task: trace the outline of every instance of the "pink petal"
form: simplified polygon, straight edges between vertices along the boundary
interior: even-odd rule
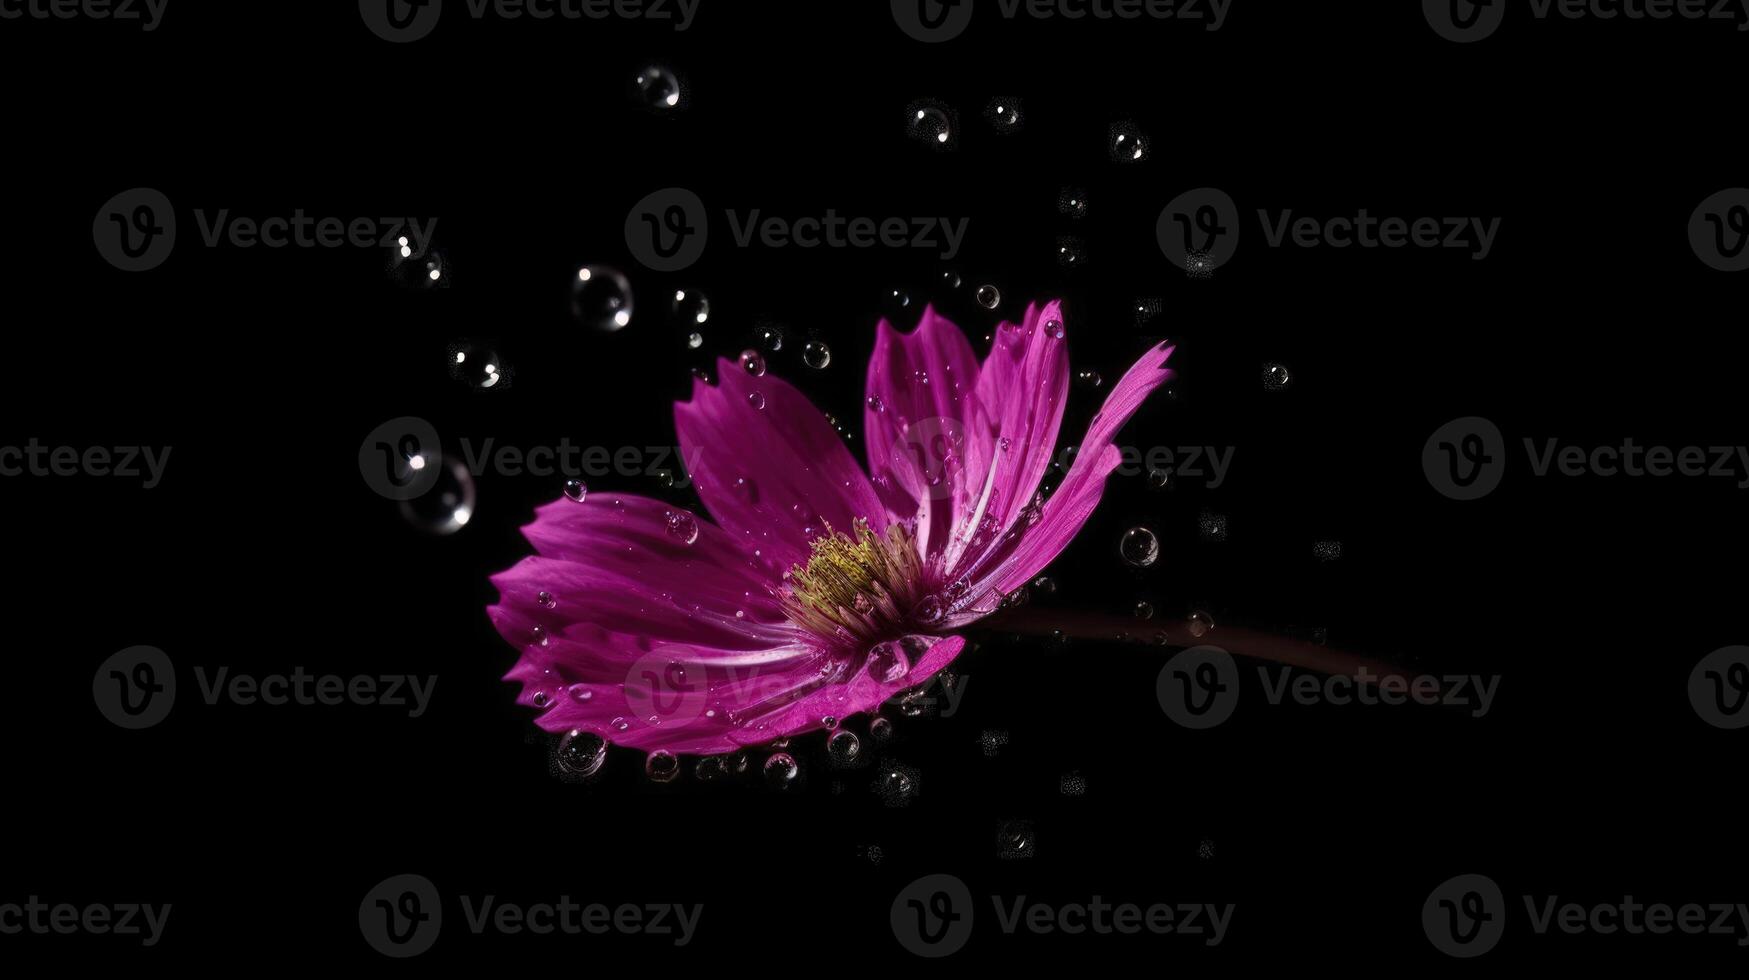
[[[978,400],[988,408],[995,431],[995,473],[991,496],[995,506],[988,512],[1002,528],[1010,527],[1030,501],[1050,463],[1063,416],[1069,380],[1067,347],[1061,303],[1053,300],[1042,307],[1029,305],[1021,324],[1004,322],[997,330],[979,378]]]
[[[713,517],[775,578],[794,564],[805,564],[809,554],[808,542],[829,526],[848,533],[856,518],[867,518],[877,526],[885,526],[885,507],[839,435],[807,398],[786,382],[771,376],[751,377],[739,364],[719,359],[717,386],[695,381],[692,401],[675,404],[675,417],[682,454],[700,496]]]
[[[1005,594],[1031,579],[1062,551],[1087,520],[1101,498],[1105,478],[1121,461],[1121,451],[1112,443],[1119,429],[1134,415],[1148,395],[1174,376],[1164,365],[1175,349],[1163,343],[1152,348],[1127,371],[1112,390],[1090,427],[1078,456],[1060,487],[1045,505],[1039,523],[1024,534],[1014,552],[1008,556],[994,576],[994,588]]]
[[[940,550],[955,519],[968,512],[978,492],[992,452],[994,437],[978,404],[979,366],[969,341],[958,327],[926,306],[915,332],[900,333],[883,320],[878,324],[876,342],[868,365],[864,414],[870,472],[891,481],[894,490],[883,494],[897,520],[920,516],[919,534],[926,557]]]

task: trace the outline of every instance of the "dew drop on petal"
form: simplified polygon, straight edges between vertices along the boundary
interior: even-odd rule
[[[576,479],[570,479],[564,485],[563,492],[565,497],[580,504],[585,501],[588,488],[583,481]]]
[[[577,683],[572,685],[567,689],[567,693],[571,700],[578,703],[587,703],[593,699],[593,692],[585,683]]]
[[[1065,327],[1062,321],[1057,318],[1052,318],[1045,321],[1043,328],[1046,335],[1053,339],[1062,339],[1065,335]]]
[[[756,391],[748,393],[747,400],[750,406],[756,410],[762,410],[766,404],[765,396],[761,392]]]
[[[867,407],[872,411],[878,414],[884,413],[885,409],[884,403],[878,395],[869,395],[866,399]]]
[[[914,618],[920,623],[927,625],[933,625],[940,622],[944,612],[941,600],[938,596],[928,595],[921,600],[914,612]]]
[[[549,609],[555,608],[556,604],[556,598],[552,593],[545,591],[540,591],[537,596],[538,603],[543,607]]]
[[[697,541],[700,531],[696,518],[691,514],[685,511],[668,512],[665,519],[668,533],[672,538],[686,545],[690,545]]]
[[[868,654],[867,670],[871,678],[882,683],[893,683],[908,675],[911,665],[899,643],[895,641],[885,641],[874,646]]]
[[[1120,540],[1119,549],[1122,559],[1134,567],[1145,567],[1153,565],[1159,556],[1159,542],[1154,532],[1145,527],[1135,526],[1126,531]]]
[[[765,358],[757,351],[750,348],[742,352],[739,359],[741,366],[749,376],[758,377],[765,375],[767,368]]]

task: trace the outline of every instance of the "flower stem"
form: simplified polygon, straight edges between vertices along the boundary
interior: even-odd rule
[[[1238,655],[1333,675],[1360,676],[1363,672],[1375,680],[1393,676],[1411,680],[1414,675],[1389,663],[1262,630],[1243,627],[1193,625],[1189,622],[1142,620],[1068,610],[1054,610],[1023,607],[1004,611],[977,624],[981,629],[1035,636],[1063,636],[1175,647],[1212,645]]]

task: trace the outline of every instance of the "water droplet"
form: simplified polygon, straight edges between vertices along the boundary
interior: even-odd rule
[[[447,356],[449,373],[452,378],[476,390],[488,390],[503,387],[508,372],[496,352],[481,344],[463,341],[450,345]]]
[[[578,320],[596,329],[607,331],[616,331],[629,324],[633,311],[633,296],[629,280],[617,270],[604,266],[585,266],[578,270],[572,293],[572,313]]]
[[[1228,533],[1228,523],[1226,515],[1205,511],[1199,517],[1199,532],[1202,539],[1206,541],[1217,542],[1226,540]]]
[[[861,746],[860,741],[854,733],[848,730],[835,731],[828,739],[827,744],[829,754],[834,761],[842,765],[852,762],[859,757]]]
[[[866,404],[869,409],[877,414],[884,413],[885,409],[884,403],[878,395],[870,395],[866,399]]]
[[[1045,321],[1043,325],[1043,329],[1046,335],[1052,339],[1060,340],[1066,335],[1066,327],[1061,319],[1053,317]]]
[[[1110,132],[1109,150],[1114,161],[1125,163],[1139,162],[1146,159],[1150,151],[1149,142],[1141,130],[1132,123],[1123,122],[1114,125]]]
[[[552,698],[545,691],[539,691],[532,696],[531,701],[534,707],[543,710],[551,706],[552,702]]]
[[[1058,204],[1059,213],[1078,220],[1086,216],[1088,209],[1088,203],[1085,191],[1078,188],[1064,188],[1059,195]]]
[[[870,735],[877,741],[886,741],[891,739],[893,732],[893,727],[890,719],[884,718],[874,718],[869,727]]]
[[[607,742],[597,734],[574,728],[560,739],[555,755],[557,763],[562,770],[573,775],[584,776],[592,775],[600,769],[606,757]]]
[[[429,490],[422,495],[399,503],[401,516],[415,527],[430,534],[445,535],[454,533],[468,524],[475,511],[477,493],[473,476],[460,460],[446,460]]]
[[[1215,627],[1213,619],[1207,612],[1200,610],[1195,610],[1187,617],[1187,630],[1192,637],[1201,638]]]
[[[549,609],[555,608],[556,604],[556,598],[552,593],[545,591],[540,591],[537,596],[538,603],[543,607]]]
[[[696,518],[691,514],[685,511],[673,511],[667,513],[665,517],[668,535],[686,545],[691,545],[697,541],[700,531]]]
[[[1145,527],[1135,526],[1125,532],[1119,543],[1120,554],[1125,561],[1135,567],[1145,567],[1153,565],[1159,556],[1159,542],[1154,532]]]
[[[679,106],[682,96],[682,90],[679,80],[671,70],[658,65],[650,65],[637,74],[635,81],[635,86],[640,100],[648,107],[660,110],[668,110]]]
[[[941,621],[944,611],[940,597],[930,594],[922,599],[914,612],[914,617],[917,622],[926,625],[933,625]]]
[[[707,296],[703,293],[695,290],[676,289],[671,305],[671,310],[677,321],[682,327],[701,325],[708,321],[710,313],[710,304]]]
[[[831,359],[831,352],[828,346],[823,342],[811,341],[804,346],[802,354],[804,363],[809,367],[815,369],[823,369],[829,366]]]
[[[702,334],[695,332],[688,336],[687,341],[689,348],[696,349],[701,348],[704,342],[704,338]]]
[[[1085,387],[1094,388],[1098,388],[1102,386],[1103,382],[1102,376],[1097,371],[1091,370],[1082,370],[1077,373],[1077,382]]]
[[[1149,619],[1153,617],[1155,612],[1153,605],[1145,600],[1141,600],[1136,603],[1133,609],[1135,617],[1139,619]]]
[[[615,731],[622,732],[627,731],[630,726],[629,722],[623,717],[615,717],[609,724]]]
[[[902,647],[895,641],[886,641],[873,646],[868,654],[867,669],[871,678],[882,683],[893,683],[908,675],[911,665]]]
[[[947,289],[952,290],[957,290],[963,285],[963,279],[956,271],[948,270],[942,273],[940,278],[943,286]]]
[[[1085,247],[1081,240],[1073,237],[1060,237],[1057,241],[1056,259],[1059,265],[1064,268],[1077,268],[1084,264],[1086,257]]]
[[[1150,487],[1156,490],[1162,490],[1167,489],[1172,485],[1169,471],[1157,468],[1149,471],[1147,479]]]
[[[1263,384],[1266,390],[1279,390],[1286,387],[1291,382],[1291,375],[1286,367],[1278,363],[1269,363],[1263,367]]]
[[[760,343],[767,351],[778,352],[783,348],[784,336],[782,329],[776,326],[769,325],[760,328],[757,334]]]
[[[1001,295],[998,289],[993,285],[986,284],[978,288],[975,294],[976,301],[985,309],[993,310],[1001,303]]]
[[[571,684],[567,690],[567,694],[574,702],[581,703],[587,703],[593,699],[593,691],[584,683]]]
[[[723,777],[727,771],[727,764],[722,756],[707,756],[698,760],[695,766],[695,777],[701,781],[711,781]]]
[[[1022,123],[1022,114],[1019,100],[1011,98],[998,98],[991,101],[985,112],[986,118],[997,131],[1006,133],[1018,131]]]
[[[799,772],[799,767],[794,758],[786,753],[779,752],[769,757],[764,764],[763,771],[767,783],[776,788],[786,788],[794,782]]]
[[[761,392],[756,391],[748,393],[747,400],[750,406],[756,410],[762,410],[766,404],[765,396]]]
[[[767,368],[765,358],[757,350],[747,349],[740,354],[739,363],[749,376],[758,377],[765,375]]]
[[[1057,590],[1057,585],[1053,578],[1045,575],[1041,575],[1032,583],[1032,587],[1037,593],[1045,595],[1054,594]]]
[[[821,723],[828,731],[836,729],[839,723],[839,719],[835,716],[831,715],[822,716]]]
[[[678,759],[672,753],[665,750],[655,750],[649,754],[646,760],[645,769],[646,773],[652,781],[662,783],[671,781],[680,773],[680,765]]]
[[[585,501],[588,488],[583,481],[576,479],[569,479],[564,485],[563,492],[565,497],[580,504]]]
[[[951,114],[944,106],[933,101],[913,103],[907,110],[907,133],[914,139],[936,148],[946,148],[952,145],[954,132]]]

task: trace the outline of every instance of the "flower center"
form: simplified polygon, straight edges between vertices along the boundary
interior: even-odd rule
[[[785,576],[788,586],[782,595],[783,610],[791,621],[825,639],[851,645],[863,645],[907,633],[923,592],[923,569],[910,531],[902,524],[894,524],[878,536],[861,517],[854,522],[854,536],[831,530],[811,542],[811,555],[806,566],[793,566]]]

